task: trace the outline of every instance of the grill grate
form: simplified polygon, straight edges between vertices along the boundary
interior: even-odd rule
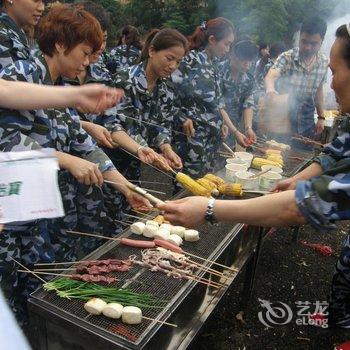
[[[101,316],[93,316],[88,314],[83,308],[84,302],[77,300],[70,300],[61,298],[51,291],[46,291],[40,289],[32,294],[33,298],[45,303],[50,307],[57,308],[61,312],[68,314],[79,320],[87,323],[90,328],[96,327],[110,334],[136,345],[148,334],[152,327],[156,327],[157,323],[152,321],[144,320],[138,325],[125,325],[119,320],[114,320]],[[162,273],[156,272],[152,272],[145,268],[135,265],[131,270],[125,273],[113,274],[109,274],[130,282],[127,283],[117,282],[111,285],[119,288],[125,285],[134,292],[151,294],[155,297],[164,300],[169,300],[168,305],[163,309],[142,309],[144,316],[152,318],[157,318],[170,311],[171,306],[180,298],[186,284],[191,285],[191,281],[169,277]],[[229,235],[232,230],[232,225],[222,224],[214,227],[207,225],[201,226],[201,240],[192,243],[186,242],[183,246],[184,251],[200,256],[206,259],[222,244]],[[96,254],[90,259],[106,259],[110,258],[127,259],[130,255],[135,254],[141,259],[140,250],[136,248],[121,246],[117,242],[114,247],[102,254],[97,254],[101,249],[95,252]],[[130,236],[134,239],[143,239],[145,238],[134,235]],[[191,258],[192,260],[203,263],[203,261],[195,258]],[[210,240],[204,238],[210,234]],[[126,236],[130,233],[126,230]]]

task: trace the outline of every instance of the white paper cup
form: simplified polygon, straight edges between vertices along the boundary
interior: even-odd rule
[[[241,171],[245,171],[247,170],[247,166],[246,165],[238,164],[228,164],[225,166],[226,172],[226,179],[229,181],[234,182],[236,172]]]
[[[226,164],[233,164],[246,165],[246,162],[243,160],[237,157],[238,158],[230,158],[226,159]]]
[[[252,190],[257,188],[259,183],[259,178],[255,178],[251,179],[250,177],[254,175],[254,173],[246,171],[237,171],[235,175],[235,182],[241,184],[244,190]]]
[[[270,169],[272,169],[268,172],[272,172],[276,173],[281,174],[283,173],[283,169],[279,167],[270,165],[262,165],[261,168],[262,172],[263,171]]]
[[[274,172],[268,172],[266,173],[261,175],[260,178],[260,188],[265,190],[269,190],[273,188],[276,183],[282,179],[282,175]]]
[[[251,167],[251,163],[253,159],[253,154],[246,152],[235,152],[235,156],[244,161],[249,169],[250,165]]]

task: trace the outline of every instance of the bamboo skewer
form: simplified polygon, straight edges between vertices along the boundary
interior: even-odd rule
[[[118,223],[126,226],[130,226],[132,223],[133,222],[123,221],[122,221],[114,219],[113,221],[117,222]]]
[[[268,169],[262,171],[257,173],[257,174],[252,175],[248,178],[250,179],[254,179],[257,178],[262,175],[270,171],[272,168],[268,168]]]
[[[89,233],[85,233],[76,231],[66,230],[67,233],[71,233],[81,235],[89,236],[110,240],[119,241],[122,239],[117,238],[107,237],[99,235]],[[186,255],[188,255],[205,261],[225,268],[230,270],[234,272],[237,272],[237,270],[225,265],[217,263],[217,262],[209,260],[199,256],[189,253],[184,251],[183,253]]]
[[[144,213],[134,209],[132,209],[130,210],[136,213],[149,218],[150,219],[154,219],[154,216]]]
[[[203,270],[219,277],[223,277],[225,276],[224,274],[217,271],[209,267],[207,267],[196,262],[188,259],[187,261],[191,263],[192,264],[196,265],[199,270]]]
[[[133,218],[140,220],[148,220],[148,218],[146,217],[142,218],[142,217],[135,216],[130,214],[123,214],[128,217]],[[153,217],[152,218],[153,220]]]
[[[58,276],[71,278],[72,276],[73,275],[63,274],[50,273],[42,272],[36,272],[36,274],[32,271],[28,269],[26,270],[18,270],[19,272],[28,273],[34,274],[37,278],[41,280],[45,283],[48,282],[37,276],[35,275],[37,274],[41,274],[45,275]],[[178,326],[175,324],[169,323],[165,321],[163,321],[156,319],[148,317],[146,317],[142,315],[142,318],[152,321],[160,323],[164,325],[168,325],[176,328]],[[116,281],[118,281],[117,278]]]
[[[159,191],[146,188],[143,188],[145,191],[152,192],[159,194],[161,194],[165,195],[167,193]],[[108,180],[104,180],[105,183],[119,185],[124,185],[121,183]],[[128,186],[127,183],[126,186]],[[132,185],[135,186],[137,185]]]
[[[32,274],[44,283],[46,283],[46,281],[39,276],[38,276],[25,266],[10,256],[8,257],[20,266],[26,270],[17,270],[20,272],[25,272],[30,273]]]
[[[234,157],[235,157],[235,154],[233,150],[224,142],[222,143],[225,149]]]
[[[154,181],[136,180],[128,180],[129,182],[134,183],[138,183],[142,182],[140,183],[154,184],[166,186],[171,184],[167,183],[166,183]]]

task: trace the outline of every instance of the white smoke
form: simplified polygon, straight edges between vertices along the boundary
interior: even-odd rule
[[[322,48],[322,50],[327,56],[329,58],[330,51],[335,39],[335,33],[338,27],[344,24],[350,23],[350,0],[339,0],[338,4],[334,9],[327,22],[327,31]],[[324,89],[325,93],[326,104],[325,108],[335,108],[336,104],[333,91],[330,86],[331,84],[331,73],[329,69],[327,78],[327,82]]]

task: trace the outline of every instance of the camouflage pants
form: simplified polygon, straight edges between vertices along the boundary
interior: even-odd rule
[[[332,282],[331,291],[329,302],[329,324],[340,327],[350,328],[350,235],[348,235],[345,241],[339,258],[336,264]]]
[[[188,138],[182,134],[175,137],[175,146],[179,156],[181,157],[183,164],[183,171],[187,174],[195,178],[201,177],[207,173],[214,171],[217,161],[218,163],[217,153],[222,141],[220,134],[214,135],[205,133],[198,128],[197,127],[195,137]]]
[[[15,259],[30,269],[33,269],[35,263],[40,262],[54,262],[54,252],[48,232],[47,224],[47,220],[38,220],[32,222],[17,224],[13,224],[5,226],[4,230],[0,235],[0,284],[8,301],[20,323],[26,322],[28,317],[27,306],[27,299],[30,293],[37,289],[41,282],[37,278],[25,273],[18,273],[19,267],[10,257]]]
[[[85,237],[65,232],[69,230],[103,234],[106,220],[106,215],[104,209],[104,203],[102,190],[97,186],[87,186],[79,184],[71,174],[66,171],[60,171],[58,177],[59,187],[61,192],[65,213],[65,217],[50,220],[48,225],[52,243],[53,243],[56,257],[56,261],[73,261],[80,257],[89,253],[98,247],[103,241],[90,237]]]
[[[135,158],[129,155],[122,150],[118,149],[113,149],[103,148],[104,151],[112,161],[117,170],[127,179],[132,182],[139,181],[141,176],[141,162]],[[120,200],[119,207],[120,211],[118,220],[122,220],[123,216],[123,213],[130,213],[131,208],[125,197],[120,195],[119,202]],[[106,204],[107,213],[111,213],[115,218],[115,213],[113,201],[107,201]],[[110,199],[114,196],[109,194],[107,197]]]

